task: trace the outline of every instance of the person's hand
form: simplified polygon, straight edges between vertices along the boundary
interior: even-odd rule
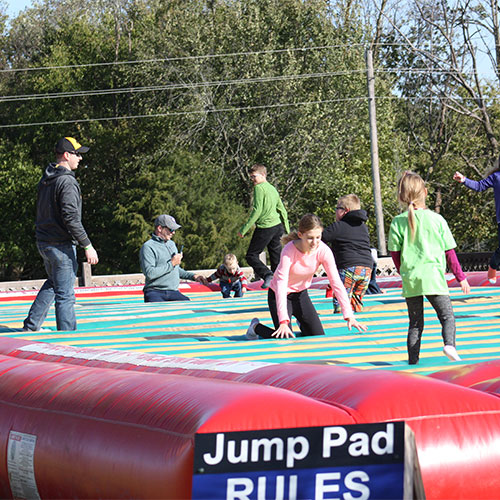
[[[245,294],[247,290],[247,288],[246,287],[242,287],[242,294]]]
[[[239,235],[242,239],[244,237],[242,233],[240,232],[238,232],[238,237]]]
[[[284,324],[280,324],[279,328],[272,334],[272,337],[279,338],[288,338],[292,337],[295,338],[294,334],[287,323],[282,323]]]
[[[464,183],[465,179],[465,176],[459,172],[457,171],[456,171],[453,177],[453,179],[461,183]]]
[[[183,255],[182,253],[177,253],[172,256],[171,261],[172,265],[175,266],[180,265]]]
[[[471,289],[470,290],[470,286],[466,278],[464,280],[460,282],[460,286],[463,293],[465,294],[469,294]]]
[[[93,246],[88,247],[85,251],[86,258],[88,263],[94,265],[98,263],[99,259],[98,260],[98,255],[96,251]]]
[[[195,276],[194,274],[195,281],[202,283],[204,285],[208,285],[209,282],[205,276],[200,274],[196,274]]]
[[[352,327],[356,328],[359,332],[366,332],[368,328],[365,324],[359,322],[352,316],[346,319],[349,332],[352,328]]]

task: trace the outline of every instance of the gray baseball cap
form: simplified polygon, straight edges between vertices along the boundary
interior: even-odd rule
[[[154,225],[155,227],[159,226],[166,227],[170,230],[173,231],[180,229],[182,227],[176,222],[175,218],[170,215],[164,214],[158,216],[155,220]]]

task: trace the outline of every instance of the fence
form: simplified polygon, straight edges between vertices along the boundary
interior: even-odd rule
[[[82,263],[82,275],[76,279],[75,286],[92,287],[114,286],[125,285],[140,285],[144,284],[144,276],[142,273],[118,275],[102,275],[92,276],[91,267],[89,263]],[[481,271],[487,270],[491,253],[485,252],[478,253],[457,253],[457,256],[464,272]],[[0,282],[0,292],[22,290],[38,290],[43,284],[45,280],[39,280]],[[390,257],[379,257],[377,265],[377,276],[391,276],[397,273]],[[249,280],[254,279],[253,268],[246,267],[241,269]],[[210,269],[206,270],[199,270],[195,272],[207,276],[213,273],[216,269]]]

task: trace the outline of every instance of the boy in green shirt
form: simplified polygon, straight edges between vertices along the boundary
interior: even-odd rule
[[[239,235],[243,237],[255,223],[256,227],[246,254],[246,259],[249,265],[253,268],[255,276],[263,279],[262,289],[268,289],[274,273],[279,263],[281,251],[281,237],[285,231],[289,233],[289,226],[287,212],[276,189],[267,180],[267,170],[265,166],[257,164],[250,168],[250,178],[254,184],[254,191],[253,208],[247,221],[239,231]],[[271,270],[260,260],[259,255],[267,247],[269,253]]]

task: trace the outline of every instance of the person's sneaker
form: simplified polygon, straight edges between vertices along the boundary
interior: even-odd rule
[[[260,337],[256,334],[255,329],[256,325],[260,323],[258,318],[253,318],[247,330],[246,335],[245,335],[248,340],[258,340]]]
[[[22,331],[25,332],[39,332],[44,333],[51,332],[53,331],[47,328],[41,328],[38,330],[33,330],[26,328],[23,327]]]
[[[450,345],[446,345],[443,349],[444,354],[451,360],[454,361],[460,361],[461,359],[457,352],[455,347]]]
[[[262,289],[269,289],[273,276],[274,275],[270,274],[265,277],[261,286]]]
[[[333,289],[328,285],[326,289],[325,299],[326,298],[333,298]]]
[[[496,280],[497,270],[489,266],[487,274],[488,280],[491,284],[496,284]]]

